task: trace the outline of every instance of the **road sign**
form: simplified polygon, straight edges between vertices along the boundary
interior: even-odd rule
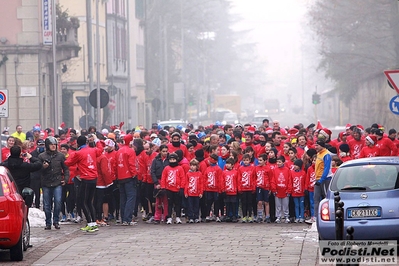
[[[109,102],[109,94],[104,89],[100,88],[100,108],[104,108]],[[89,98],[89,103],[95,108],[97,108],[97,89],[95,89],[90,93]]]
[[[0,90],[0,118],[8,118],[9,116],[8,96],[8,90],[6,89],[2,89],[4,90]]]
[[[384,73],[388,80],[390,84],[391,84],[398,94],[399,94],[399,70],[385,70]]]
[[[396,96],[395,96],[390,100],[389,107],[392,113],[393,113],[397,115],[399,115],[399,95],[398,95]]]

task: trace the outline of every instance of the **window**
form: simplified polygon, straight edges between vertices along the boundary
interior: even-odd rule
[[[144,46],[142,45],[136,45],[136,67],[139,69],[144,69],[145,67],[145,61],[144,50]]]

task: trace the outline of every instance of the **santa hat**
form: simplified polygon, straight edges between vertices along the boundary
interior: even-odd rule
[[[254,134],[255,132],[255,128],[253,126],[249,126],[251,127],[248,127],[247,132]]]
[[[294,136],[300,131],[296,128],[291,128],[288,130],[288,134]]]
[[[352,124],[347,123],[345,129],[350,129],[351,125]]]
[[[376,144],[377,141],[377,137],[373,135],[369,135],[366,137],[366,141],[367,139],[372,145]]]
[[[321,134],[326,138],[331,138],[331,134],[332,134],[331,130],[328,129],[328,128],[324,128],[320,130],[319,133],[320,134]]]
[[[266,128],[265,132],[268,134],[272,134],[273,133],[273,129],[269,127],[270,128]]]
[[[323,129],[324,128],[319,120],[317,123],[316,129]]]
[[[106,139],[104,142],[106,146],[113,147],[115,147],[115,142],[111,139]]]

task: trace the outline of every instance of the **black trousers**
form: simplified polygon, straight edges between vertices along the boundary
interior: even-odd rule
[[[171,218],[173,213],[173,209],[174,209],[176,213],[176,217],[180,217],[181,215],[181,196],[179,192],[175,192],[168,190],[166,190],[168,201],[168,214],[167,218]]]
[[[252,191],[243,191],[241,195],[241,201],[242,213],[242,217],[247,217],[251,215],[252,211],[252,204],[253,204],[252,200],[253,196]]]

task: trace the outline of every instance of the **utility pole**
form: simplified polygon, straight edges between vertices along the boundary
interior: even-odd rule
[[[92,36],[92,20],[91,11],[92,13],[91,6],[91,0],[86,0],[86,13],[87,33],[87,46],[88,52],[87,50],[88,60],[88,66],[89,86],[90,93],[93,89],[93,84],[94,86],[93,79],[93,56],[92,49],[93,45]]]
[[[188,95],[186,86],[185,82],[184,61],[184,36],[183,17],[183,0],[180,0],[180,9],[181,15],[180,19],[181,27],[181,71],[181,78],[183,85],[183,120],[186,121],[187,121],[187,101]]]
[[[100,41],[99,20],[99,1],[101,0],[96,0],[96,63],[97,61],[96,70],[96,79],[97,85],[96,83],[97,91],[97,106],[96,127],[99,132],[101,129],[101,118],[100,97],[101,97],[100,90]]]
[[[54,123],[53,127],[58,128],[60,124],[59,121],[59,106],[60,108],[59,99],[59,90],[58,86],[57,69],[56,47],[57,43],[57,39],[56,14],[56,0],[52,0],[52,12],[51,10],[52,16],[51,15],[52,23],[52,51],[53,67],[52,71],[53,77],[54,101],[53,100],[54,107],[54,119],[53,123]]]

